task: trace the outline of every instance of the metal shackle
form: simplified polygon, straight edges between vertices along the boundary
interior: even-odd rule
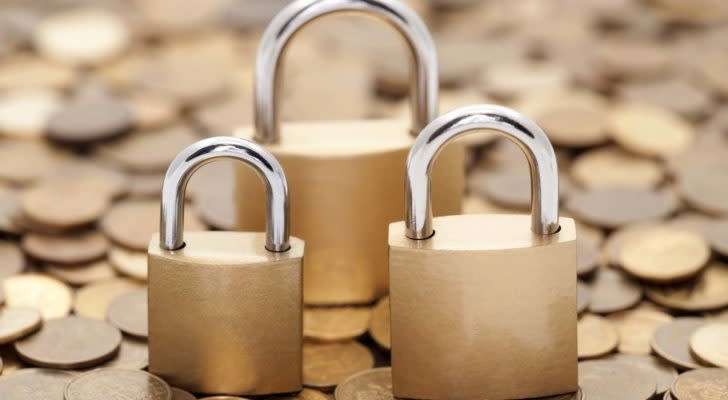
[[[280,140],[280,130],[277,107],[279,94],[281,61],[288,43],[302,27],[324,15],[346,12],[363,12],[386,22],[395,28],[407,43],[413,57],[414,67],[410,78],[412,113],[412,126],[411,133],[415,135],[437,116],[438,96],[438,62],[435,44],[425,23],[413,10],[402,2],[397,0],[296,0],[279,12],[268,25],[261,38],[255,62],[255,141],[265,144],[276,143]]]
[[[184,247],[183,232],[184,202],[187,183],[194,172],[203,165],[221,158],[228,158],[242,161],[255,169],[265,183],[267,195],[266,249],[272,252],[284,252],[290,249],[289,240],[289,206],[287,181],[282,167],[274,156],[258,144],[243,139],[225,136],[218,136],[205,139],[192,144],[180,152],[167,169],[162,188],[160,232],[160,248],[167,250],[176,250]]]
[[[531,187],[532,231],[539,235],[549,235],[559,231],[559,221],[558,166],[553,148],[545,132],[534,122],[520,113],[502,106],[482,104],[463,107],[449,112],[432,121],[418,136],[408,156],[406,168],[405,189],[406,236],[411,239],[427,239],[435,233],[433,229],[430,193],[430,174],[434,159],[447,143],[462,134],[477,129],[488,129],[496,131],[515,143],[525,154],[530,167]]]

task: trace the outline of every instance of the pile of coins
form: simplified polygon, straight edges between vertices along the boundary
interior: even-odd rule
[[[488,0],[408,0],[433,30],[440,58],[441,112],[466,104],[490,102],[512,107],[537,121],[549,135],[559,158],[562,213],[578,222],[578,342],[580,391],[551,399],[628,400],[728,400],[728,104],[728,3],[720,0]],[[158,231],[160,190],[165,167],[182,148],[207,135],[228,135],[252,122],[253,65],[260,31],[287,0],[170,0],[106,1],[7,1],[0,5],[0,234],[0,399],[81,400],[107,398],[186,400],[197,398],[147,373],[146,251],[149,239]],[[285,120],[357,119],[407,116],[408,64],[406,48],[388,27],[354,16],[341,16],[311,25],[298,37],[286,56],[281,113]],[[369,304],[304,309],[304,390],[297,395],[270,398],[318,400],[391,399],[389,299]],[[485,131],[471,143],[465,213],[526,213],[530,205],[528,164],[518,147]],[[191,180],[185,230],[234,229],[233,168],[228,162],[216,162],[204,168]]]

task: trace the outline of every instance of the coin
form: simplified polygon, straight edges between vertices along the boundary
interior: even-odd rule
[[[17,220],[19,205],[19,199],[20,195],[19,191],[13,190],[9,190],[0,193],[0,233],[14,235],[19,235],[25,231],[23,227],[19,224]],[[3,273],[5,272],[0,272],[0,277]]]
[[[642,288],[638,284],[631,280],[624,274],[611,268],[602,267],[596,271],[593,278],[586,285],[588,289],[590,298],[589,311],[595,313],[602,314],[615,312],[629,308],[637,304],[642,297]]]
[[[66,386],[73,378],[74,374],[70,372],[45,369],[25,369],[9,375],[0,377],[0,397],[4,400],[64,400],[64,390]]]
[[[580,314],[585,311],[588,306],[589,302],[589,295],[585,285],[579,281],[577,283],[577,313]]]
[[[303,314],[303,329],[304,337],[324,341],[336,341],[356,338],[366,332],[368,327],[371,315],[371,310],[363,307],[330,307],[325,308],[319,307],[305,307]]]
[[[728,323],[724,322],[712,322],[704,325],[696,330],[692,335],[690,339],[690,347],[694,356],[707,364],[723,368],[728,368],[728,347],[725,346],[728,341]]]
[[[122,295],[113,300],[108,308],[107,315],[107,320],[120,329],[124,333],[135,337],[146,338],[148,334],[147,301],[147,288],[142,288]]]
[[[378,301],[372,311],[369,328],[369,334],[374,339],[377,344],[386,349],[391,349],[391,332],[390,309],[390,299],[388,295]]]
[[[42,141],[20,140],[3,140],[0,149],[0,178],[19,185],[26,185],[43,176],[52,172],[65,159],[66,155]],[[32,159],[34,162],[27,162]]]
[[[141,92],[135,92],[128,95],[125,99],[132,115],[133,124],[135,128],[143,130],[149,130],[158,129],[172,124],[179,116],[180,108],[176,101],[166,96],[157,95]]]
[[[171,388],[172,394],[172,400],[196,400],[196,397],[191,394],[190,393],[178,388],[173,387]]]
[[[711,112],[713,104],[712,100],[708,93],[685,79],[677,78],[677,79],[637,82],[632,82],[619,88],[619,97],[625,102],[635,102],[646,103],[660,107],[681,115],[687,118],[699,118]]]
[[[205,397],[198,400],[247,400],[246,398],[234,396],[212,396],[210,397]]]
[[[105,320],[109,305],[117,298],[124,294],[134,291],[142,286],[140,283],[126,278],[116,278],[108,280],[101,281],[85,286],[77,291],[73,307],[75,314],[77,315],[100,320]]]
[[[104,257],[108,249],[109,245],[108,241],[102,233],[97,231],[85,231],[77,233],[60,235],[47,235],[35,233],[31,233],[24,235],[21,243],[24,251],[34,258],[50,263],[71,265],[87,263],[98,259]]]
[[[335,391],[335,400],[395,400],[392,391],[392,375],[391,368],[381,368],[369,369],[352,375],[338,385]]]
[[[712,249],[722,256],[724,257],[728,257],[728,218],[716,221],[711,221],[706,228],[705,235]]]
[[[630,310],[622,311],[608,315],[607,318],[615,327],[619,335],[619,339],[618,352],[628,354],[647,355],[651,353],[651,349],[650,342],[656,330],[665,324],[670,322],[674,319],[669,314],[650,307],[640,306]]]
[[[7,136],[23,138],[31,138],[42,137],[46,123],[50,116],[60,108],[62,103],[61,98],[55,91],[47,89],[25,89],[23,90],[15,90],[0,96],[0,132]]]
[[[656,393],[656,379],[648,370],[622,362],[603,360],[581,361],[578,366],[579,376],[579,385],[586,399],[593,400],[612,400],[616,399],[629,400],[647,400]]]
[[[143,371],[104,368],[85,373],[73,379],[65,389],[65,400],[96,400],[112,395],[118,398],[156,400],[172,400],[172,391],[168,384],[158,377]]]
[[[303,384],[310,387],[325,388],[335,386],[353,374],[374,367],[374,358],[368,348],[355,341],[324,343],[317,343],[305,342],[303,348]]]
[[[130,250],[117,246],[113,246],[109,252],[108,257],[109,261],[116,271],[124,275],[138,280],[145,281],[147,280],[148,273],[147,264],[147,252]]]
[[[616,354],[609,358],[619,362],[622,362],[637,366],[642,367],[648,370],[655,376],[657,383],[657,394],[660,394],[668,392],[673,382],[678,375],[678,372],[670,365],[655,357],[647,355],[623,354]]]
[[[728,398],[728,373],[725,369],[713,368],[703,368],[690,371],[680,375],[675,381],[672,386],[671,391],[672,396],[678,400],[722,400]]]
[[[684,369],[691,369],[700,368],[701,364],[694,358],[690,350],[689,340],[692,335],[696,330],[706,323],[702,318],[690,317],[679,317],[657,329],[651,341],[651,346],[654,352],[664,359],[678,367]]]
[[[577,326],[578,352],[579,359],[593,358],[600,357],[611,352],[617,347],[618,341],[618,335],[616,330],[612,324],[606,319],[595,315],[585,314],[579,318]]]
[[[584,277],[593,273],[600,265],[600,256],[598,246],[591,241],[584,239],[577,239],[576,243],[577,247],[577,275],[580,277]]]
[[[28,307],[36,309],[41,312],[44,320],[66,316],[71,311],[72,291],[67,285],[55,279],[42,275],[33,273],[12,276],[7,278],[3,281],[3,288],[6,298],[5,302],[7,307]]]
[[[659,107],[643,104],[625,104],[617,107],[613,110],[611,118],[612,122],[612,137],[621,146],[628,150],[647,157],[662,156],[667,156],[679,153],[687,149],[692,142],[694,133],[692,127],[679,116]]]
[[[719,309],[728,306],[728,265],[713,261],[694,280],[679,284],[667,286],[648,286],[645,291],[646,296],[654,302],[674,310],[687,311],[703,311]]]
[[[629,243],[633,238],[638,236],[643,232],[659,226],[659,224],[655,222],[643,222],[645,223],[640,223],[628,225],[613,231],[608,237],[603,247],[603,252],[608,264],[619,267],[622,248],[625,243]]]
[[[116,199],[128,193],[129,189],[129,181],[126,175],[117,169],[95,161],[75,160],[66,162],[43,177],[41,178],[40,182],[52,182],[58,184],[67,183],[65,184],[82,185],[91,188],[96,192],[103,193],[111,198]]]
[[[35,223],[53,230],[65,230],[89,225],[101,217],[110,205],[110,199],[107,193],[102,191],[95,191],[84,182],[62,183],[53,182],[39,185],[23,193],[20,202],[21,209],[26,218]]]
[[[664,180],[664,174],[659,164],[651,159],[637,157],[615,147],[607,147],[594,149],[581,154],[574,161],[570,170],[571,175],[578,184],[587,189],[633,188],[642,189],[653,189]]]
[[[693,207],[701,211],[711,214],[724,215],[728,215],[728,190],[724,184],[725,177],[728,172],[728,165],[711,165],[709,166],[698,166],[686,169],[681,172],[678,177],[678,189],[683,200]]]
[[[148,359],[148,346],[145,341],[124,337],[122,341],[117,354],[108,361],[94,368],[107,368],[124,369],[141,370],[147,368],[149,362]]]
[[[70,285],[79,286],[91,284],[96,282],[108,280],[116,277],[116,273],[107,260],[100,260],[84,264],[69,266],[46,265],[43,270],[45,273]]]
[[[42,324],[42,318],[40,312],[35,309],[27,307],[5,307],[0,310],[0,345],[10,343],[31,333],[39,329]]]
[[[686,280],[698,273],[706,264],[710,257],[710,250],[704,239],[699,235],[688,231],[664,227],[660,227],[644,231],[636,235],[622,247],[620,258],[620,265],[629,273],[641,279],[659,283],[667,283]]]
[[[25,267],[25,259],[22,252],[17,244],[10,241],[0,240],[0,282],[5,278],[21,273]]]
[[[481,193],[496,204],[507,208],[529,210],[531,205],[531,186],[530,175],[527,170],[520,166],[512,166],[498,169],[480,174],[476,173],[472,175],[469,181],[474,191]],[[560,195],[565,196],[569,191],[571,187],[566,177],[560,177]]]
[[[625,225],[663,218],[676,210],[677,200],[671,193],[664,191],[654,191],[639,189],[616,188],[610,189],[591,190],[571,195],[567,201],[566,208],[584,222],[605,228],[617,228]]]
[[[41,330],[30,336],[15,342],[15,348],[19,355],[24,361],[37,366],[62,369],[81,368],[96,365],[113,357],[117,352],[121,343],[122,337],[118,329],[105,322],[82,317],[70,316],[61,318],[46,320]]]
[[[69,87],[76,81],[76,71],[66,66],[61,65],[45,60],[33,55],[26,54],[15,57],[8,57],[0,67],[0,89],[6,90],[11,89],[36,88],[43,88],[64,89]]]

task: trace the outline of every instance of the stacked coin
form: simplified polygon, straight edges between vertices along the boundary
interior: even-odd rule
[[[406,0],[427,22],[438,45],[441,83],[440,112],[482,101],[511,106],[536,120],[548,134],[559,156],[562,214],[577,219],[579,391],[551,399],[728,400],[728,82],[728,3],[714,0],[531,1],[527,0]],[[109,397],[177,400],[201,399],[147,373],[146,247],[158,228],[160,189],[165,168],[180,149],[207,135],[228,135],[252,122],[253,63],[260,31],[287,0],[224,0],[188,2],[182,0],[25,2],[10,0],[0,6],[0,310],[0,399],[82,400]],[[335,17],[306,29],[287,54],[281,116],[287,120],[359,119],[377,117],[407,117],[408,57],[389,28],[357,17]],[[280,398],[353,400],[391,398],[389,297],[368,305],[318,306],[304,309],[304,392]],[[489,132],[471,138],[465,213],[524,213],[530,208],[529,168],[519,148]],[[206,166],[191,179],[185,229],[235,229],[233,167],[225,161]]]

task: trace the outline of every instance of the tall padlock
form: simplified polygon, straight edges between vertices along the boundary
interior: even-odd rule
[[[437,59],[434,43],[424,22],[407,6],[396,0],[298,0],[283,9],[272,21],[261,38],[255,66],[255,128],[237,130],[236,134],[249,138],[253,137],[279,159],[288,174],[292,207],[291,231],[306,241],[307,251],[304,273],[304,302],[311,304],[369,303],[387,292],[387,225],[401,218],[403,211],[403,166],[415,134],[437,115],[438,90]],[[392,25],[406,41],[414,59],[412,86],[412,126],[402,119],[286,123],[278,123],[278,111],[281,64],[286,47],[301,27],[322,16],[353,11],[373,16]],[[460,212],[464,179],[464,147],[459,143],[449,148],[440,158],[440,164],[432,174],[438,188],[433,193],[437,206],[436,213],[451,214]],[[239,228],[246,230],[262,229],[264,211],[259,200],[251,204],[250,199],[261,199],[264,192],[256,177],[249,171],[239,168],[237,195]]]
[[[149,371],[163,378],[172,385],[200,393],[256,395],[297,391],[302,388],[302,268],[304,245],[302,240],[289,236],[289,211],[287,182],[282,167],[272,155],[255,143],[232,137],[213,137],[198,142],[184,149],[170,165],[165,177],[162,194],[160,235],[151,240],[148,251],[149,282]],[[197,168],[219,158],[230,158],[248,163],[263,179],[268,197],[266,205],[267,225],[266,232],[185,232],[183,240],[182,224],[186,183]]]
[[[538,397],[577,391],[576,290],[576,236],[574,220],[558,216],[558,170],[553,149],[546,135],[533,121],[510,109],[492,105],[474,105],[449,112],[430,123],[418,137],[408,156],[405,183],[405,221],[391,224],[389,230],[392,364],[394,396],[421,399],[489,399],[493,400]],[[529,162],[532,187],[532,215],[455,215],[432,218],[430,172],[436,157],[450,140],[475,129],[489,129],[501,133],[520,147]]]

